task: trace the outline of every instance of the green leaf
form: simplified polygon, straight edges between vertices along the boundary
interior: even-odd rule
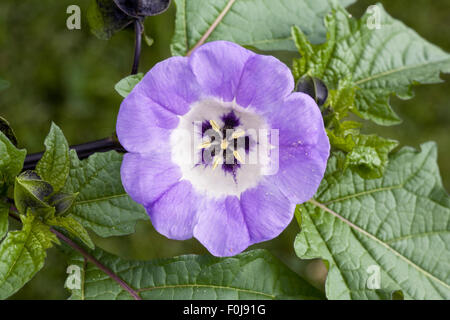
[[[151,47],[154,43],[154,39],[146,33],[145,32],[144,30],[143,36],[146,43],[148,47]]]
[[[52,123],[50,131],[45,140],[46,151],[36,166],[36,171],[42,179],[50,183],[53,187],[55,192],[59,191],[64,185],[69,173],[70,168],[69,149],[68,143],[63,133],[59,127],[53,123]]]
[[[26,154],[26,150],[21,150],[17,149],[9,139],[0,131],[0,190],[3,183],[10,184],[14,184],[14,178],[21,172],[25,158]]]
[[[11,141],[13,145],[17,147],[18,143],[16,136],[8,121],[4,118],[0,116],[0,132],[1,132]]]
[[[177,8],[175,32],[172,40],[171,49],[173,55],[186,55],[202,38],[206,37],[207,41],[222,40],[232,41],[242,45],[254,47],[261,50],[286,50],[295,51],[290,30],[292,25],[299,25],[314,43],[322,42],[325,38],[325,30],[323,24],[323,17],[330,11],[332,0],[317,0],[313,1],[301,0],[236,0],[217,0],[213,1],[207,0],[174,0]],[[341,4],[346,6],[354,2],[354,0],[340,0]]]
[[[74,193],[78,192],[79,194],[72,208],[71,215],[79,221],[83,226],[91,229],[99,235],[105,237],[123,235],[133,233],[136,221],[143,219],[149,219],[143,207],[132,200],[127,194],[122,186],[120,174],[120,168],[123,156],[114,151],[103,153],[97,153],[88,158],[87,160],[79,161],[73,157],[73,167],[70,172],[64,191],[68,193]]]
[[[33,213],[46,218],[52,217],[55,212],[55,208],[50,205],[47,201],[47,199],[53,192],[53,188],[48,182],[44,181],[33,171],[25,171],[16,178],[14,190],[14,201],[16,207],[21,214],[26,214],[29,209]]]
[[[92,255],[112,271],[139,295],[144,299],[211,299],[215,300],[226,299],[323,299],[323,294],[309,284],[281,263],[268,252],[264,250],[254,250],[229,258],[219,258],[208,256],[187,255],[173,258],[148,261],[127,261],[96,248]],[[79,289],[72,290],[72,299],[112,299],[116,300],[127,299],[132,299],[131,295],[104,273],[91,263],[85,264],[82,256],[75,256],[69,261],[69,265],[75,265],[79,267],[82,275],[82,282]]]
[[[0,241],[1,241],[8,231],[8,222],[9,208],[7,204],[0,203]]]
[[[10,296],[19,290],[24,285],[43,267],[46,256],[46,250],[52,246],[52,242],[58,243],[56,236],[50,231],[49,227],[45,225],[32,215],[25,216],[21,216],[23,226],[22,230],[10,232],[0,246],[0,299],[4,299]]]
[[[78,221],[71,217],[65,217],[57,216],[45,221],[46,223],[52,226],[60,227],[66,230],[74,236],[77,237],[90,248],[94,250],[95,246],[86,230]]]
[[[309,43],[305,34],[297,28],[292,29],[295,41],[302,56],[294,65],[294,74],[299,77],[306,73],[321,79],[326,83],[329,89],[337,89],[340,79],[349,78],[356,90],[354,103],[358,111],[365,119],[369,119],[380,125],[393,125],[401,121],[389,105],[389,97],[394,94],[403,99],[407,99],[413,97],[412,84],[425,84],[441,82],[439,72],[450,72],[450,55],[425,40],[401,22],[390,17],[381,5],[377,5],[376,10],[372,8],[359,20],[354,20],[344,8],[336,8],[333,15],[327,16],[325,21],[328,31],[328,39],[326,43],[316,46]],[[374,18],[374,12],[380,16],[380,29],[369,28]],[[340,106],[332,106],[336,109]]]
[[[128,76],[119,81],[115,86],[115,89],[121,96],[125,98],[142,79],[145,75],[143,73],[139,73],[137,74]]]
[[[402,290],[405,299],[450,299],[450,199],[443,187],[436,162],[437,149],[434,143],[427,143],[422,145],[420,152],[410,148],[404,148],[392,155],[383,177],[379,179],[365,180],[351,170],[347,170],[342,174],[337,164],[337,157],[330,158],[327,171],[315,198],[300,206],[296,213],[301,229],[295,241],[295,249],[298,256],[305,259],[320,258],[327,260],[329,269],[326,285],[326,294],[329,299],[376,299],[397,290]],[[381,278],[379,290],[372,286],[367,286],[374,268],[379,268]]]
[[[398,142],[390,139],[386,139],[376,135],[358,135],[355,140],[355,147],[347,154],[346,158],[345,167],[351,167],[365,179],[369,179],[380,178],[383,174],[386,165],[388,160],[388,156],[391,151],[398,146]]]

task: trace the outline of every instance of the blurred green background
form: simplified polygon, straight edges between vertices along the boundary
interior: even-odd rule
[[[122,99],[113,89],[116,82],[130,73],[134,47],[134,34],[131,29],[117,34],[109,41],[99,40],[90,34],[85,15],[90,0],[40,0],[1,0],[0,5],[0,77],[10,82],[10,88],[0,93],[0,115],[8,119],[14,128],[22,146],[33,152],[42,151],[44,139],[52,120],[62,128],[71,145],[109,136],[114,131],[116,116]],[[439,163],[444,183],[448,190],[450,186],[450,137],[449,133],[450,115],[450,76],[444,75],[445,83],[417,87],[415,99],[404,101],[393,97],[391,104],[404,121],[401,125],[386,128],[368,124],[368,130],[400,141],[402,145],[417,146],[421,143],[430,140],[437,141],[439,148]],[[450,1],[444,0],[388,0],[380,1],[391,15],[401,20],[414,29],[427,40],[450,52],[450,29],[448,23]],[[196,240],[180,242],[169,240],[155,232],[149,221],[138,224],[136,233],[130,236],[107,239],[94,238],[99,246],[125,258],[144,259],[160,258],[189,253],[207,253]],[[51,249],[45,268],[27,286],[12,298],[19,299],[66,299],[69,293],[63,288],[66,267],[63,255],[56,249]],[[267,248],[296,271],[305,276],[317,286],[323,286],[325,270],[320,261],[301,261],[296,258],[291,245],[298,230],[294,221],[277,239],[257,246]],[[175,9],[172,5],[170,10],[159,16],[148,18],[145,24],[146,32],[155,39],[155,44],[149,48],[144,43],[140,70],[145,72],[157,62],[170,56],[169,45],[173,30]],[[66,8],[73,3],[82,8],[82,29],[71,31],[66,28]],[[375,1],[360,0],[348,10],[357,18]]]

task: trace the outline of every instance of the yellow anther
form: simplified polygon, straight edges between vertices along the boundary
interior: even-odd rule
[[[203,142],[201,145],[199,145],[198,149],[203,149],[208,148],[213,144],[209,141],[207,141]]]
[[[221,149],[226,150],[228,146],[228,140],[227,142],[224,138],[221,143]]]
[[[244,163],[244,162],[238,151],[233,151],[233,155],[240,163]]]
[[[215,157],[213,164],[213,168],[211,169],[215,170],[217,167],[219,163],[220,159],[221,158],[217,156],[218,157]]]
[[[231,139],[237,139],[245,135],[245,131],[239,130],[241,131],[237,131],[233,132],[232,137],[231,135]]]
[[[221,131],[219,125],[213,120],[211,120],[209,121],[213,129],[214,131],[215,129],[215,131],[220,133]]]

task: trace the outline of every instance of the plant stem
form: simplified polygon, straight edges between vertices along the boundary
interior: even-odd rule
[[[132,68],[131,75],[137,74],[138,72],[139,63],[140,59],[142,42],[143,25],[140,19],[136,19],[134,23],[135,33],[135,49],[133,66]]]
[[[97,152],[105,152],[113,150],[120,152],[125,152],[124,148],[120,144],[115,137],[111,137],[103,139],[94,141],[72,146],[69,147],[77,152],[79,159],[84,159]],[[23,170],[30,170],[34,169],[37,163],[43,156],[43,152],[27,155],[24,164]]]
[[[77,251],[88,261],[94,264],[98,268],[106,274],[113,280],[116,282],[125,290],[136,300],[142,300],[138,293],[133,289],[124,281],[117,275],[85,250],[78,245],[73,241],[55,229],[51,228],[51,230],[59,239],[63,241],[67,244],[72,248]]]
[[[81,254],[86,260],[94,264],[98,268],[106,274],[113,280],[116,282],[125,290],[136,300],[142,300],[137,291],[132,288],[124,281],[117,275],[93,256],[73,241],[60,232],[50,227],[51,232],[55,234],[59,239]],[[13,206],[11,206],[11,211],[14,211],[9,213],[10,217],[20,222],[21,220],[18,214],[14,212],[18,210]]]

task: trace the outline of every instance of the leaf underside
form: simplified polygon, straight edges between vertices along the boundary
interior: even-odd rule
[[[437,149],[434,143],[425,143],[421,148],[420,153],[410,148],[403,148],[391,157],[383,178],[365,180],[349,169],[343,173],[337,167],[337,157],[330,158],[327,172],[314,200],[300,206],[296,214],[301,226],[301,231],[296,238],[295,247],[298,256],[305,259],[320,258],[327,260],[329,265],[329,271],[326,283],[326,294],[329,299],[376,299],[400,289],[406,299],[450,299],[450,198],[442,186],[436,161]],[[367,270],[371,266],[379,266],[381,273],[381,281],[379,290],[368,289],[367,283],[370,275]]]

